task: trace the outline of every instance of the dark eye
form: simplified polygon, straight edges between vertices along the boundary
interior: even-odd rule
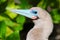
[[[32,13],[37,14],[37,11],[32,10]]]
[[[36,14],[37,14],[37,11],[33,12]]]

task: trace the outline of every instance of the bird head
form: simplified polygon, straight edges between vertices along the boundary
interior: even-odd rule
[[[36,21],[36,20],[41,19],[46,19],[47,13],[47,12],[39,7],[32,7],[31,9],[27,9],[23,10],[24,9],[17,9],[19,10],[15,9],[11,9],[10,11],[16,13],[27,17],[32,19]]]

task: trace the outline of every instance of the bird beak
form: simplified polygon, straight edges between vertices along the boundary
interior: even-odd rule
[[[37,18],[37,14],[34,13],[35,10],[22,10],[12,9],[9,11],[16,13],[27,17],[32,19],[36,19]]]

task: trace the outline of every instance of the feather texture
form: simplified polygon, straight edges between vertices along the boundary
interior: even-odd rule
[[[27,35],[27,39],[25,40],[48,40],[49,37],[52,32],[53,29],[53,25],[51,17],[48,12],[38,7],[34,7],[30,9],[33,10],[37,10],[38,11],[37,15],[38,14],[39,19],[33,20],[34,24],[35,24],[33,28],[29,31]]]

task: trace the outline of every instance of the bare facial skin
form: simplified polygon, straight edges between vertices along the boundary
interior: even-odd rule
[[[35,24],[33,28],[28,32],[26,40],[48,40],[49,37],[52,32],[53,28],[53,25],[51,17],[48,12],[38,7],[34,7],[29,10],[37,10],[37,13],[39,18],[37,20],[36,18],[38,17],[33,16],[32,19],[34,20],[32,20],[34,23]]]
[[[37,17],[35,16],[33,16],[32,19],[37,19]]]

